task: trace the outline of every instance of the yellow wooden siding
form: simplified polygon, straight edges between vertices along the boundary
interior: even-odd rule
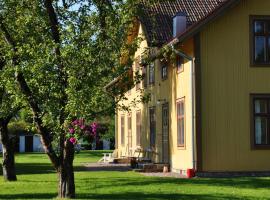
[[[270,15],[270,1],[266,0],[243,0],[239,5],[229,11],[222,17],[206,27],[201,33],[201,50],[202,92],[202,100],[201,104],[202,110],[202,149],[203,171],[262,171],[270,169],[269,150],[251,150],[250,139],[250,101],[249,97],[250,93],[270,93],[270,67],[260,68],[250,67],[250,54],[249,15]]]
[[[155,152],[151,157],[154,162],[162,162],[162,104],[166,102],[169,104],[169,154],[171,167],[174,171],[185,170],[192,167],[191,134],[191,107],[189,86],[191,61],[184,60],[184,71],[178,74],[173,61],[172,60],[168,67],[168,76],[166,80],[162,80],[161,75],[161,68],[162,64],[159,60],[155,60],[155,85],[148,85],[144,92],[151,94],[151,101],[146,104],[140,103],[133,107],[130,107],[132,116],[132,138],[133,154],[136,147],[136,112],[141,109],[142,117],[141,146],[144,150],[150,147],[150,138],[149,115],[149,108],[155,107],[156,115],[156,145]],[[185,99],[185,147],[177,147],[177,119],[176,104],[177,100],[184,97]],[[118,110],[118,115],[117,126],[121,128],[121,116],[125,115],[125,144],[124,146],[119,142],[117,148],[119,152],[119,156],[128,156],[127,145],[128,138],[127,137],[128,130],[127,123],[128,112],[124,111]],[[180,46],[179,49],[180,49],[190,56],[193,56],[193,40],[191,39]],[[128,100],[120,102],[127,105],[140,94],[134,86],[129,95],[127,92],[126,96]],[[146,41],[143,41],[140,46],[135,55],[136,58],[142,54],[147,46]],[[121,142],[121,129],[118,128],[117,140]],[[139,34],[143,35],[143,28],[140,26]],[[149,83],[149,69],[148,67],[147,77]],[[158,100],[165,100],[158,104]]]
[[[168,76],[166,80],[162,80],[161,75],[161,68],[162,64],[159,60],[155,60],[155,85],[148,85],[144,92],[151,94],[151,101],[146,104],[138,103],[135,107],[131,107],[132,119],[133,147],[133,154],[136,147],[136,110],[142,110],[142,127],[141,146],[144,150],[150,147],[150,138],[149,115],[149,108],[155,107],[156,115],[156,144],[155,153],[153,153],[151,158],[155,162],[162,162],[162,104],[166,102],[169,104],[169,153],[171,168],[176,171],[179,170],[185,170],[188,168],[192,168],[191,135],[191,114],[189,97],[190,93],[189,88],[189,77],[191,62],[186,60],[184,62],[184,71],[180,73],[177,73],[173,62],[170,63],[168,67]],[[177,139],[176,100],[182,98],[185,97],[185,120],[186,144],[185,148],[181,148],[177,147]],[[188,54],[188,55],[193,56],[193,39],[183,44],[180,48]],[[139,95],[134,86],[130,94],[125,94],[128,100],[123,102],[126,105]],[[119,156],[127,156],[126,151],[127,142],[124,147],[118,143]],[[137,57],[144,51],[147,46],[146,42],[144,41],[136,53],[135,57]],[[120,121],[121,115],[125,114],[127,119],[128,113],[123,111],[118,111],[118,120],[117,124],[120,128]],[[120,130],[118,128],[117,140],[121,141]],[[143,35],[143,29],[140,27],[139,33]],[[147,78],[149,84],[149,69],[148,67]],[[157,100],[165,100],[159,104]],[[126,123],[125,128],[127,137],[127,125]]]
[[[116,148],[118,151],[118,155],[119,157],[124,156],[129,156],[128,153],[128,128],[127,119],[129,114],[131,114],[132,120],[132,155],[135,155],[134,152],[137,147],[138,147],[136,143],[136,115],[137,111],[141,111],[142,118],[142,122],[141,139],[142,143],[141,146],[145,146],[145,142],[147,133],[145,132],[145,128],[146,124],[144,123],[145,119],[144,105],[141,103],[139,103],[134,106],[130,106],[131,113],[130,111],[130,113],[126,111],[119,109],[117,111],[116,125],[117,127],[121,127],[121,116],[125,115],[125,143],[123,146],[119,141],[121,141],[121,130],[122,129],[118,128],[116,133],[116,137],[118,141],[118,145],[117,144]],[[139,44],[139,48],[138,49],[135,53],[135,58],[138,58],[147,48],[148,47],[143,30],[143,28],[140,24],[139,29],[138,37],[142,38],[142,42]],[[138,101],[140,93],[136,92],[136,87],[135,87],[131,89],[129,93],[128,92],[124,95],[127,99],[120,102],[119,105],[123,105],[128,106],[132,104],[130,103],[136,99],[137,99]],[[135,75],[135,63],[133,63],[133,69]]]
[[[172,170],[176,172],[179,170],[185,170],[192,167],[192,149],[191,130],[192,126],[191,121],[191,102],[189,101],[191,92],[189,91],[190,87],[190,74],[191,62],[185,59],[184,64],[184,71],[180,73],[177,73],[177,70],[171,66],[172,72],[172,81],[171,86],[172,84],[170,108],[171,116],[171,146],[172,166]],[[185,98],[185,147],[177,147],[177,116],[176,101],[181,98]],[[193,56],[193,40],[189,40],[180,46],[179,50],[184,51],[188,56]]]

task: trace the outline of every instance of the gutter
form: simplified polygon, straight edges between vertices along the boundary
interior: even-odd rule
[[[195,81],[194,58],[188,55],[181,51],[175,49],[174,45],[172,43],[171,47],[174,52],[178,55],[190,61],[191,61],[190,75],[189,80],[190,84],[190,93],[191,111],[191,115],[192,129],[192,133],[191,137],[192,141],[192,164],[193,170],[196,170],[197,166],[197,162],[195,158],[195,121],[196,117],[195,112]]]

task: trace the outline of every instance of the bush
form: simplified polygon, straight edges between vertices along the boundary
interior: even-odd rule
[[[9,133],[12,135],[18,135],[22,133],[27,134],[34,134],[34,130],[33,132],[31,124],[24,121],[13,121],[15,122],[10,122],[8,126]]]

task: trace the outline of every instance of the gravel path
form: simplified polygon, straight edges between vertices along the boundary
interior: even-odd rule
[[[126,164],[118,164],[96,163],[85,163],[84,165],[88,171],[120,171],[118,172],[132,171],[132,168],[131,170],[130,165]]]
[[[139,173],[145,176],[156,177],[165,177],[180,178],[186,178],[185,176],[175,173],[170,172],[168,173]]]
[[[132,171],[133,169],[129,167],[131,166],[128,164],[119,164],[101,163],[85,163],[84,165],[88,171],[117,171],[121,172]],[[141,174],[145,176],[154,177],[164,177],[181,178],[186,178],[185,176],[175,173],[170,172],[168,173],[146,173],[138,172]]]

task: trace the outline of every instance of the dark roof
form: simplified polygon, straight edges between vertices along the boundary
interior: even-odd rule
[[[173,39],[172,33],[173,31],[173,16],[179,12],[183,12],[187,14],[187,25],[188,27],[195,24],[204,18],[212,12],[217,8],[223,3],[228,0],[158,0],[157,2],[150,5],[148,0],[142,0],[140,7],[140,16],[139,18],[145,28],[147,38],[151,46],[160,46],[164,44]]]

